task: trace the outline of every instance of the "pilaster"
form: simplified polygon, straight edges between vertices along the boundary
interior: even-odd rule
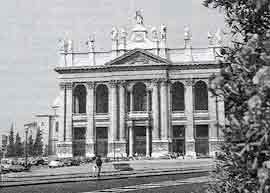
[[[161,101],[161,139],[163,140],[167,140],[168,138],[169,121],[168,116],[169,116],[168,107],[168,81],[166,80],[162,80],[161,85],[160,91]]]
[[[128,127],[129,131],[129,157],[132,157],[134,154],[134,135],[133,126],[131,125]]]
[[[194,158],[196,157],[195,148],[194,129],[194,117],[193,112],[194,108],[193,99],[193,89],[194,83],[193,79],[187,79],[185,83],[185,114],[187,118],[187,123],[185,133],[185,140],[186,156],[189,157]]]
[[[65,141],[70,142],[72,142],[72,95],[73,83],[69,83],[71,82],[67,83],[66,84],[66,134]]]
[[[60,85],[60,94],[62,102],[60,109],[59,128],[59,137],[57,145],[56,143],[57,148],[56,153],[58,157],[72,157],[72,87],[73,87],[72,83],[61,82]]]
[[[87,82],[87,121],[86,140],[86,157],[93,157],[95,154],[95,148],[94,150],[95,144],[95,133],[94,112],[94,104],[95,102],[94,97],[94,93],[95,83],[93,82]]]
[[[108,140],[108,157],[114,157],[115,155],[115,145],[117,141],[117,129],[118,125],[117,100],[117,82],[115,81],[111,81],[109,82],[110,92],[110,112],[109,110],[110,116],[110,134]]]
[[[158,93],[159,89],[158,88],[159,84],[159,80],[157,79],[156,79],[152,81],[152,113],[153,121],[152,136],[153,140],[158,140],[159,138],[159,106],[159,97]]]
[[[209,124],[209,152],[210,156],[214,157],[216,153],[217,149],[218,139],[218,134],[217,117],[217,108],[218,104],[217,97],[214,95],[209,91],[208,94],[208,112],[210,121]]]
[[[160,157],[165,155],[169,153],[170,149],[170,142],[168,137],[169,127],[169,118],[168,89],[168,80],[164,79],[166,80],[160,80],[160,106],[161,132],[161,138],[158,138],[157,135],[156,131],[153,132],[155,136],[154,137],[152,141],[152,157]],[[156,101],[157,96],[155,95],[156,93],[155,86],[154,86],[153,90],[153,94]],[[154,102],[155,104],[153,105],[157,106],[156,102]],[[154,84],[155,85],[156,84],[156,80]],[[157,130],[155,127],[153,128]],[[157,124],[157,123],[158,122],[154,123]],[[153,115],[156,116],[158,115]]]

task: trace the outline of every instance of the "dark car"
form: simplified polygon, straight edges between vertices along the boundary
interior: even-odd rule
[[[71,166],[79,166],[80,165],[80,161],[76,159],[72,159],[71,162]]]

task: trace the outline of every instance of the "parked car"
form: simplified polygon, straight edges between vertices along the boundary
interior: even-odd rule
[[[43,165],[48,165],[49,161],[48,157],[42,157],[42,158],[44,161]]]
[[[9,166],[9,170],[12,172],[21,172],[25,170],[25,167],[21,165],[15,164],[17,165],[11,165]]]
[[[7,173],[11,171],[10,168],[11,164],[3,163],[1,165],[1,170],[3,174]]]
[[[60,162],[63,162],[65,166],[79,166],[80,164],[80,160],[71,158],[65,158],[60,160],[62,161]]]
[[[51,168],[64,167],[64,162],[63,162],[59,160],[53,160],[51,161],[50,161],[48,165],[50,169]]]

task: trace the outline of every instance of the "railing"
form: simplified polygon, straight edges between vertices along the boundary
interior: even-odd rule
[[[151,113],[151,111],[146,112],[148,111],[130,111],[132,112],[128,112],[128,117],[132,119],[145,119],[150,117]]]
[[[74,121],[82,121],[87,119],[87,117],[86,113],[73,113],[73,116],[72,117]]]

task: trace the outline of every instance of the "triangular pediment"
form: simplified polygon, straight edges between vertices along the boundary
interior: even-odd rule
[[[140,49],[134,49],[111,61],[105,64],[108,65],[149,65],[166,64],[170,64],[171,62],[169,60],[162,58],[147,51]]]

